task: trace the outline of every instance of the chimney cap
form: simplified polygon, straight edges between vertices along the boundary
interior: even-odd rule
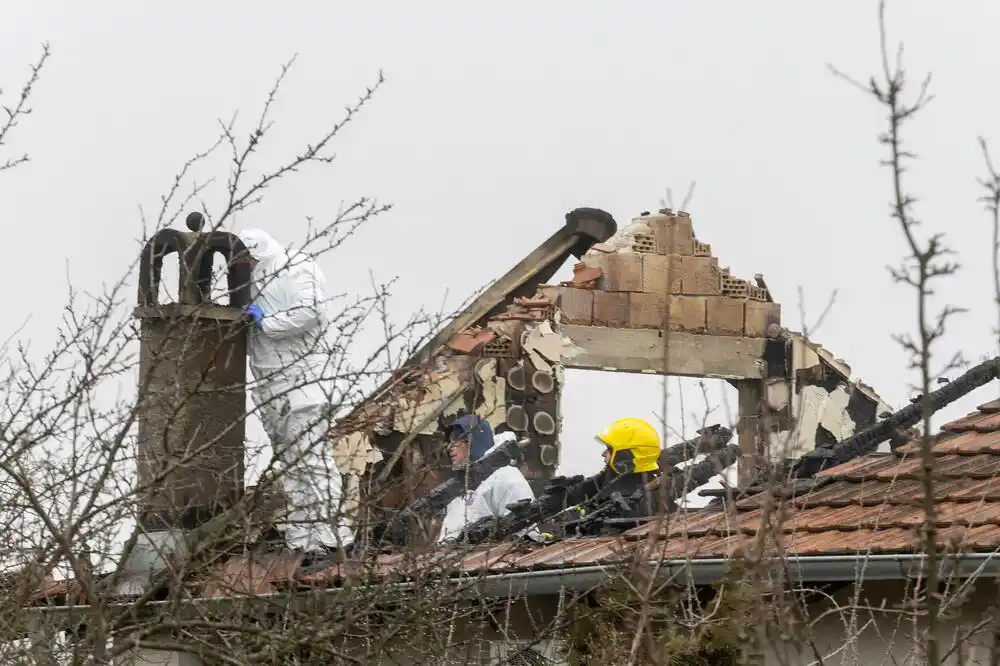
[[[191,232],[200,232],[204,226],[206,221],[204,216],[201,212],[196,211],[189,213],[186,219],[186,225]]]

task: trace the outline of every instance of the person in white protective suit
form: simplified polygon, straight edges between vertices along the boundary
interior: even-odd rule
[[[526,499],[532,502],[535,498],[532,489],[519,469],[512,465],[507,465],[490,474],[477,488],[454,499],[447,505],[445,516],[439,534],[438,543],[445,543],[455,540],[462,532],[466,526],[488,516],[498,518],[509,513],[507,505]],[[473,415],[466,415],[456,419],[449,429],[449,454],[454,467],[459,467],[480,459],[497,447],[516,437],[513,431],[494,436],[492,428],[485,420]],[[531,528],[523,533],[533,539],[542,539],[537,528]]]
[[[271,444],[280,473],[280,481],[289,506],[282,525],[286,546],[303,554],[303,567],[311,567],[345,559],[355,541],[352,531],[338,510],[342,494],[342,477],[332,457],[332,446],[329,441],[330,402],[323,376],[329,357],[324,344],[327,317],[324,299],[324,277],[315,262],[300,252],[291,257],[273,237],[261,230],[250,230],[237,234],[248,250],[252,266],[252,302],[245,310],[256,322],[249,333],[248,348],[250,367],[254,379],[251,395]]]

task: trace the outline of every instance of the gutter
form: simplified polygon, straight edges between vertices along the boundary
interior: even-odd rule
[[[815,583],[894,580],[905,580],[919,577],[927,559],[925,554],[794,556],[783,558],[788,577],[803,583]],[[525,597],[555,594],[564,589],[579,592],[593,588],[613,576],[626,570],[629,565],[596,566],[490,575],[470,581],[483,596],[506,596],[513,592]],[[731,558],[706,558],[683,560],[668,560],[661,563],[657,578],[662,582],[703,586],[715,583],[729,571],[732,562]],[[1000,576],[1000,552],[967,554],[956,557],[940,556],[939,569],[943,577],[964,578],[983,576]]]
[[[391,583],[365,587],[391,595],[419,592],[449,584],[457,586],[449,593],[461,599],[546,596],[564,591],[586,592],[629,568],[632,564],[612,564],[475,576],[417,582]],[[784,558],[786,571],[791,579],[803,583],[903,580],[919,577],[927,555],[920,554],[868,555],[795,556]],[[272,609],[314,605],[318,602],[334,601],[352,588],[329,588],[316,594],[279,592],[267,594],[147,602],[143,607],[143,614],[170,614],[176,616],[202,617],[206,611],[224,612],[230,609],[255,605],[268,606]],[[729,571],[732,560],[728,558],[683,559],[660,562],[657,580],[681,585],[712,585]],[[943,577],[968,578],[982,576],[1000,577],[1000,552],[942,556],[939,568]],[[95,609],[90,605],[33,607],[24,609],[31,627],[51,626],[52,621],[58,618],[69,624],[85,621]],[[116,614],[131,608],[129,602],[105,606],[102,612]]]

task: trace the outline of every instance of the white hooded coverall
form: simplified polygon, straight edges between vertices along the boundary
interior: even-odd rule
[[[249,230],[238,234],[256,263],[252,276],[252,300],[262,310],[263,318],[259,326],[252,326],[248,342],[250,368],[254,378],[251,395],[271,444],[280,474],[279,478],[289,506],[283,527],[287,547],[306,551],[349,546],[354,541],[347,519],[339,512],[342,494],[342,477],[332,457],[332,444],[329,439],[330,419],[329,411],[330,399],[323,378],[330,354],[325,353],[324,337],[327,319],[324,297],[325,279],[315,262],[302,253],[290,257],[276,240],[262,230]],[[333,515],[339,516],[335,530]]]
[[[507,465],[494,472],[474,490],[454,499],[447,505],[446,512],[439,535],[438,544],[460,536],[465,527],[487,516],[497,518],[509,513],[508,505],[524,499],[535,500],[534,493],[519,468]],[[504,433],[496,436],[492,450],[517,436],[513,433]],[[521,532],[532,538],[540,538],[540,534],[535,526]]]

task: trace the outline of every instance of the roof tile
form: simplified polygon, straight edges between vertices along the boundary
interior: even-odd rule
[[[939,455],[951,453],[966,454],[985,453],[1000,454],[1000,432],[986,433],[970,430],[956,431],[956,434],[944,437],[934,444],[933,448],[935,455]],[[913,442],[899,448],[899,453],[914,454],[919,453],[920,447],[919,442]]]
[[[972,430],[979,432],[994,432],[1000,428],[1000,413],[995,413],[973,412],[962,418],[944,425],[941,429],[950,432],[958,432]]]
[[[869,456],[855,459],[838,466],[827,469],[817,474],[816,478],[829,478],[862,480],[866,478],[871,478],[884,469],[891,467],[897,460],[891,456]]]

